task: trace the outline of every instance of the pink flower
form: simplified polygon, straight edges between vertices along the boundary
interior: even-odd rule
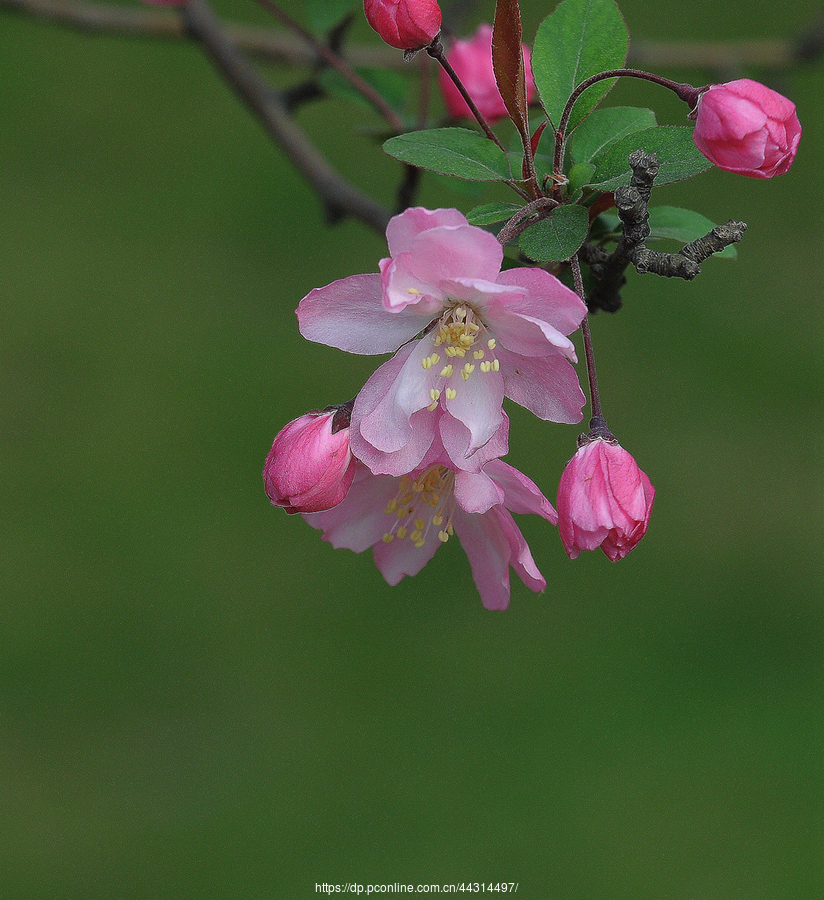
[[[584,397],[570,361],[576,361],[574,346],[567,336],[577,329],[587,310],[578,296],[544,269],[518,268],[500,272],[504,250],[492,233],[470,225],[458,210],[411,208],[391,220],[387,229],[390,257],[380,261],[381,273],[351,276],[309,293],[296,310],[302,335],[309,339],[355,353],[376,354],[400,350],[373,374],[355,400],[351,436],[353,453],[375,472],[399,475],[415,470],[438,435],[453,467],[478,472],[483,463],[471,458],[494,439],[500,440],[505,395],[545,420],[569,423],[580,421]]]
[[[278,433],[266,460],[263,475],[266,492],[272,504],[285,508],[287,513],[310,512],[326,510],[339,504],[346,496],[355,474],[355,461],[349,449],[349,417],[352,403],[337,407],[330,407],[322,412],[310,412],[291,422]]]
[[[695,112],[696,123],[693,135],[696,146],[715,165],[721,169],[751,177],[768,178],[786,173],[795,158],[801,134],[801,128],[794,104],[782,95],[751,79],[741,79],[720,85],[714,85],[700,94]]]
[[[487,24],[482,24],[470,40],[455,40],[452,44],[446,58],[483,116],[492,124],[508,114],[498,88],[493,69],[492,54],[493,28]],[[448,112],[453,118],[474,117],[460,92],[444,69],[439,68],[439,82]],[[530,65],[530,50],[522,44],[525,68],[527,102],[533,101],[536,91]]]
[[[547,585],[534,563],[528,545],[509,512],[536,513],[554,525],[558,514],[530,479],[500,460],[493,460],[479,473],[466,473],[437,462],[403,477],[372,474],[366,466],[358,462],[356,475],[346,498],[335,509],[303,516],[309,524],[324,531],[322,536],[336,548],[346,548],[358,553],[372,547],[375,563],[389,584],[397,585],[405,575],[415,576],[454,532],[469,558],[472,575],[485,608],[506,609],[510,599],[510,565],[531,591],[542,591]],[[456,581],[451,577],[443,586],[448,590]]]
[[[369,24],[389,46],[405,50],[415,50],[430,44],[439,32],[442,18],[440,7],[435,0],[364,0],[364,10]]]
[[[655,493],[648,477],[638,467],[633,457],[614,440],[597,438],[584,444],[566,466],[560,481],[557,503],[560,534],[568,556],[575,560],[581,550],[593,550],[600,547],[612,561],[622,558],[632,550],[646,532]]]

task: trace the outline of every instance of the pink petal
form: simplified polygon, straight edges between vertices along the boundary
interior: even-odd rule
[[[373,446],[384,451],[395,451],[406,445],[411,437],[410,417],[416,412],[429,406],[431,402],[429,391],[437,382],[438,372],[422,369],[421,359],[428,354],[424,341],[416,341],[402,348],[389,360],[381,365],[368,380],[357,396],[352,416],[352,431],[358,431]]]
[[[359,464],[352,484],[345,498],[335,507],[327,511],[302,514],[308,524],[323,531],[322,539],[331,543],[336,549],[345,548],[357,553],[362,552],[380,540],[387,529],[386,505],[397,493],[397,479],[387,476],[374,476],[365,465]]]
[[[466,513],[482,514],[488,511],[493,506],[502,504],[504,500],[504,490],[485,472],[474,473],[462,472],[455,472],[455,480],[454,495],[457,503]]]
[[[404,576],[413,576],[419,573],[432,558],[441,544],[436,534],[429,534],[423,547],[416,547],[408,537],[402,540],[396,539],[387,543],[379,541],[373,546],[373,556],[376,565],[389,585],[397,585]]]
[[[421,328],[421,317],[413,312],[388,313],[384,310],[382,299],[381,276],[377,274],[364,274],[347,277],[312,291],[300,302],[297,311],[300,332],[306,339],[354,353],[367,355],[392,352],[419,332]]]
[[[448,412],[457,419],[469,430],[471,437],[467,455],[472,454],[488,443],[500,426],[503,419],[502,405],[504,394],[504,381],[498,372],[482,373],[476,370],[465,383],[457,373],[452,379],[457,395],[451,399],[446,398],[445,390],[441,395],[441,403]]]
[[[498,428],[488,442],[473,452],[471,450],[472,434],[464,424],[446,412],[439,418],[439,429],[442,446],[450,467],[473,473],[479,472],[489,462],[508,453],[509,418],[501,410],[502,420]],[[434,457],[429,464],[440,461]],[[427,464],[426,458],[421,465]]]
[[[577,294],[549,273],[537,268],[519,267],[501,272],[497,280],[499,285],[516,286],[525,290],[524,301],[512,303],[511,311],[531,316],[547,323],[564,335],[569,335],[578,329],[587,311],[586,306]]]
[[[546,587],[546,583],[537,568],[524,538],[508,511],[500,506],[495,506],[483,515],[468,514],[457,508],[453,520],[456,533],[468,557],[474,580],[484,605],[488,609],[506,609],[510,601],[510,579],[509,570],[510,564],[527,586],[534,591],[541,591]]]
[[[500,370],[504,380],[505,395],[543,420],[573,424],[581,420],[586,399],[581,389],[576,372],[567,360],[559,357],[525,357],[506,352],[499,352]]]
[[[390,255],[393,257],[410,249],[413,241],[419,234],[430,229],[445,226],[462,226],[469,225],[466,217],[456,209],[441,209],[431,210],[421,207],[412,207],[392,218],[388,224],[386,234]]]
[[[504,491],[503,505],[512,512],[522,514],[536,513],[554,525],[558,523],[558,515],[551,503],[547,500],[534,482],[518,470],[499,459],[489,462],[484,472],[494,479]]]

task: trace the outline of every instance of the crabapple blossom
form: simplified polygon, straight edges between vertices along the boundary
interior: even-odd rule
[[[444,458],[403,476],[375,475],[360,461],[347,497],[332,510],[303,515],[309,524],[323,531],[323,538],[337,548],[346,548],[358,553],[372,547],[375,564],[389,584],[397,585],[405,575],[415,576],[434,555],[439,546],[455,533],[468,557],[472,574],[485,608],[506,609],[510,600],[510,566],[532,591],[542,591],[547,585],[536,566],[526,542],[510,513],[536,513],[554,525],[557,521],[556,511],[531,480],[501,460],[490,461],[479,474],[454,470]]]
[[[478,472],[484,462],[471,459],[494,438],[500,439],[504,395],[546,420],[569,423],[580,421],[585,400],[572,364],[577,358],[569,335],[578,328],[587,310],[580,297],[541,268],[501,269],[503,249],[493,234],[470,224],[459,210],[412,208],[393,218],[386,229],[390,256],[380,261],[380,273],[350,276],[308,293],[297,309],[300,331],[307,339],[359,354],[397,353],[377,369],[356,398],[351,429],[352,452],[375,472],[399,475],[415,470],[438,436],[453,467]]]
[[[586,440],[566,466],[560,481],[557,502],[560,535],[568,556],[575,560],[581,550],[593,550],[600,547],[610,560],[615,561],[627,555],[641,539],[647,530],[655,492],[648,477],[640,470],[632,456],[612,438],[598,437]]]
[[[442,16],[438,3],[433,0],[364,0],[364,11],[370,25],[386,43],[395,48],[406,50],[416,50],[429,44],[440,31]]]
[[[473,37],[467,40],[456,39],[445,56],[481,113],[489,122],[493,123],[507,116],[507,110],[499,90],[493,69],[492,52],[493,28],[488,24],[481,24]],[[449,114],[454,118],[473,118],[472,112],[458,89],[444,69],[439,68],[439,84]],[[527,102],[531,102],[535,97],[536,89],[530,66],[530,52],[526,46],[522,45],[524,59]]]
[[[312,512],[329,509],[342,501],[348,491],[355,473],[355,461],[349,449],[349,417],[351,410],[351,402],[338,407],[330,407],[321,412],[314,411],[303,415],[283,428],[275,438],[264,467],[263,475],[266,492],[272,504],[284,508],[287,513]]]
[[[699,96],[696,109],[692,112],[696,119],[693,136],[696,146],[712,163],[721,169],[751,177],[768,178],[786,173],[794,160],[800,139],[801,129],[794,104],[784,96],[759,83],[749,79],[741,79],[724,84],[711,86]]]

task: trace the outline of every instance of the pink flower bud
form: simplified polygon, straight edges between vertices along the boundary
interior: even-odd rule
[[[638,467],[633,457],[616,442],[598,438],[584,444],[567,465],[560,481],[557,503],[560,533],[567,555],[574,560],[581,550],[593,550],[600,547],[612,561],[622,558],[632,550],[646,532],[655,493],[648,477]]]
[[[786,173],[795,158],[801,134],[801,128],[794,104],[782,95],[751,79],[741,79],[724,84],[712,86],[701,94],[695,111],[696,123],[693,135],[696,146],[712,163],[721,169],[751,177],[768,178]]]
[[[389,46],[405,50],[415,50],[430,44],[440,30],[442,17],[440,8],[436,0],[364,0],[364,10],[369,24]]]
[[[470,40],[455,40],[445,56],[481,113],[488,122],[493,123],[507,116],[507,111],[496,82],[492,63],[492,44],[493,28],[487,24],[482,24]],[[474,117],[460,92],[442,67],[439,71],[439,82],[448,112],[453,118]],[[536,89],[530,66],[530,51],[523,44],[527,98],[527,102],[531,102],[535,96]]]
[[[265,490],[272,504],[285,508],[287,514],[326,511],[339,504],[347,494],[355,473],[356,462],[349,449],[349,419],[351,404],[318,412],[310,412],[291,422],[278,433],[267,457],[263,472]]]

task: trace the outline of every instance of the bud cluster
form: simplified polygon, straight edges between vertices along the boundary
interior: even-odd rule
[[[703,172],[708,160],[720,169],[760,179],[785,174],[796,156],[801,132],[794,103],[749,78],[697,88],[639,70],[620,68],[627,52],[619,46],[625,26],[612,0],[562,0],[563,14],[547,18],[531,51],[522,43],[518,4],[497,4],[495,26],[482,24],[471,38],[441,41],[442,14],[436,0],[363,0],[367,21],[386,43],[410,56],[424,48],[440,65],[439,84],[449,120],[472,118],[495,147],[479,148],[478,133],[455,127],[418,131],[413,141],[389,139],[386,151],[411,165],[482,181],[493,173],[517,193],[520,205],[497,216],[496,204],[479,208],[479,223],[505,223],[497,236],[456,209],[411,206],[388,221],[388,254],[371,274],[351,275],[308,293],[296,309],[304,338],[357,354],[393,354],[374,371],[352,402],[299,416],[276,436],[263,472],[270,502],[304,518],[335,546],[361,552],[371,548],[376,565],[390,585],[419,572],[442,544],[457,534],[485,607],[505,609],[510,599],[510,568],[535,592],[547,585],[512,514],[534,513],[556,526],[568,557],[600,548],[612,562],[626,556],[647,532],[655,493],[650,480],[605,425],[602,417],[587,312],[618,310],[625,268],[692,280],[706,258],[741,240],[747,225],[733,221],[701,233],[692,214],[657,224],[650,200],[653,183]],[[590,427],[560,477],[556,509],[529,478],[503,461],[508,450],[509,420],[502,405],[506,397],[546,422],[579,423],[586,400],[576,373],[577,354],[571,338],[580,328],[585,349],[592,415]],[[688,105],[695,128],[658,128],[650,110],[621,109],[591,112],[613,79],[621,76],[648,80],[673,92]],[[588,16],[591,2],[599,8],[590,25],[602,68],[594,67],[576,39],[569,43],[569,15]],[[524,150],[517,163],[490,126],[509,117]],[[686,242],[677,254],[648,248],[647,241],[677,232]],[[535,127],[527,107],[542,103],[542,121]],[[672,148],[678,164],[667,169],[667,149]],[[557,95],[572,69],[577,79]],[[589,266],[588,293],[581,265]],[[506,263],[505,248],[518,242]]]

